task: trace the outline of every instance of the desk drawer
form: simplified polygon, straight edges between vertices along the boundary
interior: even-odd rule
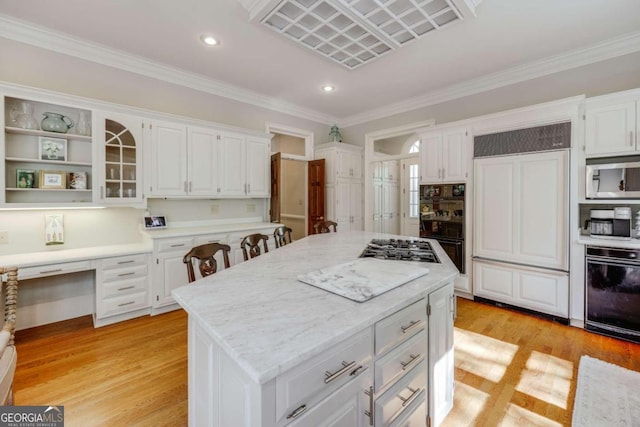
[[[228,240],[228,235],[224,234],[212,234],[208,235],[196,236],[194,239],[194,246],[210,243],[216,243],[227,244]]]
[[[100,265],[102,270],[115,269],[127,268],[132,266],[147,265],[148,254],[137,254],[139,255],[134,255],[119,257],[109,258],[100,260]]]
[[[147,278],[146,275],[143,277],[109,282],[102,285],[102,298],[108,298],[120,295],[125,295],[143,291],[147,292]]]
[[[18,279],[23,280],[50,276],[90,270],[92,269],[90,261],[78,261],[76,262],[70,262],[66,263],[52,264],[30,267],[19,268],[18,273]]]
[[[188,238],[164,239],[157,242],[157,253],[176,252],[184,252],[185,255],[193,246],[193,237]]]
[[[97,317],[100,318],[119,314],[148,307],[149,306],[148,299],[148,293],[145,291],[110,298],[106,298],[100,301],[97,308]]]
[[[427,336],[424,332],[415,335],[411,338],[397,347],[375,362],[375,391],[377,393],[396,379],[408,372],[415,366],[426,358],[427,348]]]
[[[331,393],[366,368],[371,356],[371,327],[351,337],[327,351],[276,377],[276,422],[282,422],[298,408],[304,405],[310,407]]]
[[[146,263],[142,265],[128,265],[125,267],[118,269],[114,269],[106,270],[102,272],[102,278],[103,282],[110,282],[124,280],[141,277],[147,277],[147,267]]]
[[[407,413],[403,412],[410,407],[417,400],[425,400],[426,396],[427,374],[427,365],[425,360],[412,369],[410,373],[395,384],[380,397],[375,401],[375,427],[387,427],[400,416],[404,416]]]
[[[426,312],[426,301],[422,299],[376,323],[375,328],[375,352],[377,355],[383,353],[403,341],[409,338],[425,328],[427,319]]]

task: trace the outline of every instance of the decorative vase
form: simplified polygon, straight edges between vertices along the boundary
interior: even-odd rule
[[[68,117],[61,114],[49,112],[43,113],[44,118],[41,122],[41,129],[45,131],[55,132],[60,133],[67,133],[69,129],[73,127],[74,125],[73,121]]]
[[[342,142],[342,137],[340,133],[339,129],[337,125],[333,125],[330,130],[329,137],[329,141],[332,142]]]
[[[78,135],[91,136],[91,123],[87,116],[87,112],[81,110],[76,126],[76,131]]]
[[[10,111],[10,116],[11,122],[20,128],[27,129],[38,130],[39,128],[37,121],[33,115],[34,113],[34,105],[28,102],[23,101],[18,103],[16,108],[12,108]]]

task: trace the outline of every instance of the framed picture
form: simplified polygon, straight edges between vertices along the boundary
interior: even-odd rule
[[[87,172],[70,172],[69,175],[69,189],[87,189]]]
[[[62,138],[45,137],[41,136],[39,139],[39,158],[42,160],[48,160],[65,161],[67,157],[67,140]]]
[[[39,188],[48,189],[66,189],[66,171],[51,171],[41,170],[39,176]]]
[[[36,171],[32,170],[16,169],[16,188],[34,188]]]

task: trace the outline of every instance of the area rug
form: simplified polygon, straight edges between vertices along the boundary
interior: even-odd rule
[[[587,356],[582,356],[579,364],[577,385],[572,423],[572,427],[617,427],[622,426],[633,427],[640,427],[640,372],[633,371]]]

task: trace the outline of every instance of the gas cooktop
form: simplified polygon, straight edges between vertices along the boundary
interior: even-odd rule
[[[421,240],[385,239],[372,239],[360,256],[362,258],[374,258],[390,260],[412,261],[436,263],[440,263],[433,248],[429,242]]]

